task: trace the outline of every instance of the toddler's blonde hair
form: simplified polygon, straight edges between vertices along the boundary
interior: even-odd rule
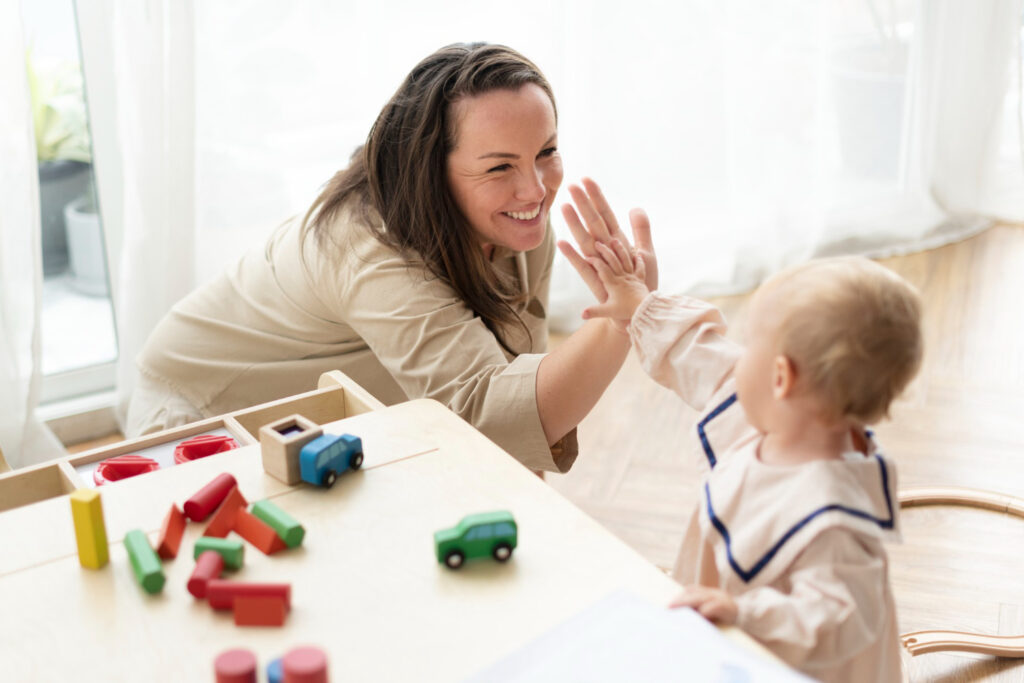
[[[920,297],[912,286],[893,272],[870,260],[858,256],[814,260],[783,270],[763,284],[761,294],[772,296],[773,316],[777,321],[776,340],[778,352],[790,359],[796,367],[798,385],[803,382],[820,402],[825,417],[870,424],[888,416],[890,405],[915,376],[920,366],[923,353]]]

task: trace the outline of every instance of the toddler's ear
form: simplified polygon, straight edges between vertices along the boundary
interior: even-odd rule
[[[796,381],[797,373],[795,365],[792,360],[783,355],[778,355],[773,359],[772,380],[772,387],[773,397],[777,400],[782,400],[788,398],[792,393]]]

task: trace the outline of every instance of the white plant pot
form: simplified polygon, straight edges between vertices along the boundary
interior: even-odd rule
[[[94,296],[107,296],[109,292],[107,278],[103,236],[98,213],[86,210],[89,204],[89,196],[83,195],[65,205],[64,213],[70,264],[70,285],[82,293]]]

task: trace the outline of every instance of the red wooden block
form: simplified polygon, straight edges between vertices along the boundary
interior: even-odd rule
[[[157,554],[164,559],[173,559],[178,553],[186,523],[185,515],[177,505],[173,504],[163,521],[157,544]]]
[[[245,508],[247,502],[236,486],[230,490],[219,507],[202,535],[222,538],[226,537],[234,526],[237,513]]]
[[[234,521],[234,531],[251,544],[265,554],[269,555],[286,548],[287,546],[274,529],[242,507],[237,512]]]
[[[235,599],[233,606],[234,620],[237,626],[282,626],[285,620],[287,609],[284,599],[280,597],[270,596],[240,596]]]
[[[327,660],[326,655],[321,649],[313,647],[298,647],[288,652],[282,660],[283,677],[286,683],[328,683]]]
[[[257,683],[257,660],[254,653],[246,649],[233,649],[221,653],[215,660],[215,669],[216,683]]]
[[[196,561],[196,565],[187,584],[188,591],[194,596],[201,599],[206,597],[208,584],[211,580],[218,579],[224,569],[224,560],[220,553],[212,550],[208,550],[201,553]]]
[[[233,487],[237,486],[237,482],[231,473],[221,473],[184,503],[184,514],[193,521],[204,521],[210,514],[224,499]]]
[[[250,583],[220,579],[211,579],[207,585],[207,599],[213,609],[233,609],[234,601],[239,597],[277,597],[283,599],[287,609],[290,609],[290,584]]]

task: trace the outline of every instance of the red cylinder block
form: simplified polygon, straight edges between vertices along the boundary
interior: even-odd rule
[[[224,560],[220,554],[212,550],[208,550],[201,553],[197,559],[195,567],[187,585],[188,591],[194,596],[201,599],[207,596],[209,582],[219,578],[224,568]]]
[[[326,654],[318,648],[312,647],[299,647],[290,651],[284,656],[282,663],[284,683],[328,683]]]
[[[228,436],[204,434],[179,443],[174,449],[174,463],[180,464],[237,448],[238,444],[235,440]]]
[[[257,679],[256,671],[257,667],[257,660],[254,653],[246,649],[232,649],[221,653],[215,660],[215,674],[217,683],[256,683]]]
[[[234,598],[238,596],[253,597],[278,597],[284,599],[286,607],[290,610],[290,584],[252,583],[218,579],[213,579],[208,582],[206,596],[212,608],[217,609],[233,609]]]
[[[204,521],[210,514],[224,499],[230,491],[237,483],[233,475],[229,473],[222,473],[201,489],[185,502],[183,507],[185,515],[193,521]]]

